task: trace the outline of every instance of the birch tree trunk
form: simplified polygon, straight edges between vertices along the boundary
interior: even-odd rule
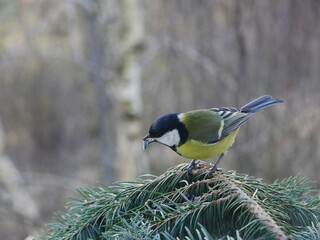
[[[119,47],[120,51],[118,67],[117,91],[116,91],[118,119],[116,133],[117,131],[117,159],[118,175],[119,179],[133,179],[139,174],[148,172],[149,166],[146,156],[142,154],[141,133],[141,117],[143,109],[141,90],[141,67],[139,63],[139,56],[142,52],[144,32],[143,25],[143,18],[140,0],[120,0],[119,5],[121,17]]]
[[[9,199],[3,199],[3,197],[0,197],[0,203],[4,202],[5,207],[12,208],[12,213],[16,215],[23,220],[26,224],[28,228],[29,233],[33,233],[37,232],[37,225],[39,225],[39,219],[40,215],[39,210],[37,206],[32,197],[26,189],[24,185],[24,182],[20,172],[18,169],[9,157],[5,155],[4,150],[4,146],[5,136],[4,131],[2,125],[1,118],[0,121],[0,185],[4,187],[6,192],[8,193]]]

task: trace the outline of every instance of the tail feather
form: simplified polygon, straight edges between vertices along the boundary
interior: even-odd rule
[[[233,131],[236,129],[247,120],[256,112],[269,106],[283,102],[282,100],[276,99],[270,96],[262,96],[248,103],[241,108],[240,109],[240,114],[238,111],[238,115],[233,115],[235,116],[231,117],[224,122],[224,127],[221,134],[220,140],[227,136]],[[218,111],[222,108],[216,110],[218,110]]]
[[[262,96],[248,103],[242,107],[240,108],[241,112],[248,113],[254,113],[263,109],[267,107],[271,106],[275,104],[282,103],[283,101],[279,99],[274,98],[266,95],[267,96]]]

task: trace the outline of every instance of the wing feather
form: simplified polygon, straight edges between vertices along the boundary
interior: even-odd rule
[[[221,140],[227,136],[233,131],[238,128],[241,124],[249,118],[251,114],[247,114],[236,108],[229,108],[223,107],[221,108],[213,108],[212,110],[218,113],[222,118],[223,123],[224,123],[222,131],[220,135],[219,134],[219,139],[216,140],[216,142]]]
[[[198,110],[185,113],[181,114],[181,117],[189,132],[189,139],[202,142],[206,144],[214,144],[229,135],[233,131],[239,127],[242,123],[248,119],[250,114],[240,112],[240,110],[235,108],[227,108],[215,108],[202,110]]]

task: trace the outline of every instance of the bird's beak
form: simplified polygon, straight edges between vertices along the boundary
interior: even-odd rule
[[[143,139],[143,149],[146,150],[149,144],[155,141],[152,137],[151,139],[149,135],[146,135]]]

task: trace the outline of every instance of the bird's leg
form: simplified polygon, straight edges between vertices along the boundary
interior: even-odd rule
[[[193,159],[190,163],[186,169],[186,173],[188,177],[189,173],[191,173],[192,169],[199,163],[199,161],[195,159]]]
[[[217,161],[213,166],[207,173],[204,178],[205,178],[205,179],[210,177],[210,175],[216,171],[219,163],[221,160],[226,154],[226,152],[223,152],[219,157]]]

